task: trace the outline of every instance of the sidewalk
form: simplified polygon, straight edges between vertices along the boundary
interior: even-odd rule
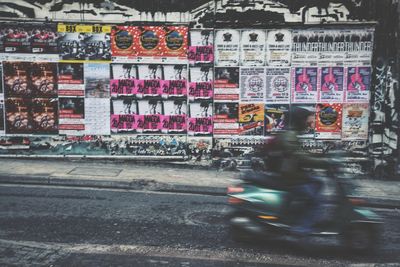
[[[45,160],[11,159],[2,158],[0,166],[0,183],[38,184],[49,185],[114,188],[171,192],[196,193],[215,195],[224,195],[228,186],[236,183],[237,172],[223,172],[219,171],[188,163],[138,163],[114,161],[84,160]],[[366,199],[369,206],[382,207],[400,208],[400,182],[379,181],[363,179],[348,180],[354,187],[353,196]]]

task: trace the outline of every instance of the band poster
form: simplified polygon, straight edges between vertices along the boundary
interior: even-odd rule
[[[240,103],[239,106],[239,135],[263,135],[264,131],[264,104],[256,103]]]
[[[265,120],[264,118],[265,127],[264,125],[265,131],[265,135],[267,135],[286,130],[289,128],[289,105],[271,104],[273,105],[266,105],[265,108]]]
[[[188,59],[191,64],[198,63],[213,63],[214,59],[214,43],[213,45],[214,37],[214,31],[211,29],[204,29],[198,30],[194,29],[190,31],[190,45],[188,48]]]
[[[58,63],[58,95],[61,96],[80,96],[80,97],[85,95],[84,72],[84,63]]]
[[[59,97],[59,133],[67,135],[85,135],[85,102],[83,97]]]
[[[266,80],[265,69],[264,67],[250,67],[252,68],[240,67],[240,101],[253,101],[264,102],[264,96],[266,84]]]
[[[266,102],[281,103],[290,103],[290,90],[291,92],[290,83],[290,68],[279,67],[271,68],[267,67],[265,71],[266,71],[266,91],[265,100]]]
[[[33,134],[33,125],[32,116],[31,112],[32,100],[27,98],[19,98],[14,97],[10,98],[5,98],[5,106],[6,114],[5,112],[6,126],[6,134]]]
[[[240,54],[239,50],[240,38],[240,31],[232,29],[226,29],[224,30],[219,30],[215,31],[215,65],[220,67],[235,66],[239,66],[239,60]]]
[[[221,103],[214,103],[214,135],[235,135],[239,133],[239,123],[238,119],[239,115],[239,103],[225,102]]]
[[[58,35],[55,23],[43,23],[39,24],[33,23],[0,23],[0,53],[25,53],[58,54],[58,48],[57,44],[58,40]]]
[[[239,101],[239,95],[240,91],[239,86],[239,67],[215,67],[214,95],[214,99],[220,101],[218,100],[227,101]]]
[[[212,104],[212,101],[203,100],[203,101],[192,103],[189,106],[188,132],[189,135],[211,135],[213,132]]]
[[[291,83],[292,91],[292,103],[317,103],[318,90],[317,85],[318,85],[317,68],[311,67],[299,67],[297,68],[293,68],[292,71]]]
[[[266,55],[267,66],[290,66],[291,62],[292,37],[290,30],[280,29],[282,30],[268,30],[267,33],[266,44],[267,42]]]
[[[350,104],[343,104],[343,117],[342,140],[368,140],[368,129],[369,111],[369,107],[368,103],[354,103]]]
[[[200,100],[207,99],[212,99],[214,90],[213,89],[214,80],[213,77],[213,67],[210,65],[204,65],[200,66],[190,66],[190,72],[189,93],[188,91],[190,101]]]
[[[345,93],[345,102],[350,103],[368,103],[370,98],[370,93],[371,71],[371,67],[348,67],[346,75],[347,79],[347,87]]]
[[[240,66],[265,66],[265,54],[266,34],[264,30],[241,30],[240,49]]]
[[[302,67],[317,66],[319,58],[318,37],[318,29],[309,29],[305,30],[301,29],[292,30],[292,52],[291,65],[295,67]]]
[[[65,24],[59,23],[57,27],[59,36],[59,51],[61,60],[84,61],[88,60],[91,61],[111,61],[111,47],[110,40],[111,26],[105,25],[99,25],[91,24],[93,25],[73,24]]]
[[[323,67],[319,69],[320,83],[321,83],[320,90],[318,98],[319,102],[327,103],[331,103],[333,102],[338,103],[342,103],[344,99],[344,67]]]
[[[316,131],[315,135],[317,139],[341,139],[342,123],[342,104],[317,104],[316,123]]]

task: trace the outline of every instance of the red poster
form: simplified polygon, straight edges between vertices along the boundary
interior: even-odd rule
[[[342,104],[317,104],[316,125],[316,138],[321,139],[341,139],[342,119]]]
[[[139,35],[138,28],[133,26],[113,26],[111,33],[111,42],[112,56],[133,56],[137,55],[137,49],[136,47]]]
[[[138,57],[159,57],[166,52],[162,50],[164,49],[164,45],[162,44],[165,33],[163,27],[159,26],[141,26],[136,28],[136,33],[138,33],[134,35],[134,43],[136,39],[137,45],[134,51]]]
[[[168,26],[163,28],[164,32],[161,44],[161,57],[175,57],[184,58],[187,56],[188,42],[188,28],[184,26]]]

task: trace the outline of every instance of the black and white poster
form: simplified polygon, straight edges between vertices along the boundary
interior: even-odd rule
[[[267,42],[266,55],[267,66],[289,66],[291,63],[291,58],[292,40],[291,31],[283,29],[279,30],[269,30],[267,33],[267,37],[266,44]]]
[[[229,29],[223,30],[217,30],[215,34],[215,65],[223,67],[224,66],[239,66],[240,51],[239,53],[240,43],[240,34],[239,30]]]
[[[244,30],[241,32],[240,53],[240,66],[265,66],[265,52],[266,34],[264,30]]]

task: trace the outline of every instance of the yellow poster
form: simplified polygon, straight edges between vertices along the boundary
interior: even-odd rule
[[[246,103],[244,104],[245,103],[239,105],[239,122],[243,123],[250,122],[259,122],[264,121],[264,104]]]

